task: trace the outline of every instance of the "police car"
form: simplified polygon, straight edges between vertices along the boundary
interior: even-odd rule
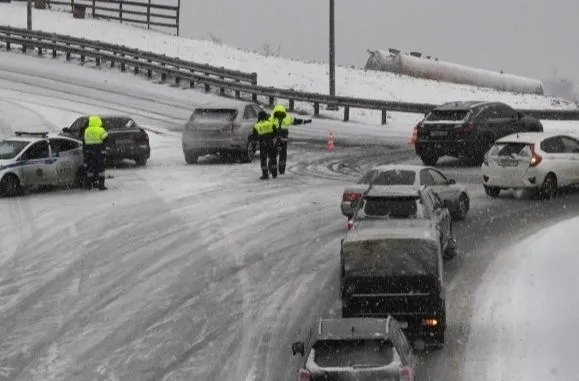
[[[82,142],[74,139],[60,136],[51,136],[46,132],[15,132],[15,136],[0,140],[0,197],[16,195],[20,194],[23,189],[32,187],[58,185],[71,185],[79,187],[83,185],[86,177],[82,147]]]

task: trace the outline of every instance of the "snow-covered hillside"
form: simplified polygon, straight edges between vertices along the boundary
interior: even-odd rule
[[[251,72],[258,72],[258,84],[315,92],[328,93],[327,66],[314,63],[308,63],[273,57],[266,57],[210,42],[178,37],[118,23],[88,19],[82,20],[74,19],[70,13],[46,10],[34,10],[32,28],[36,29],[126,45],[198,62]],[[362,70],[339,67],[337,71],[337,93],[342,95],[400,101],[438,103],[459,99],[474,99],[503,101],[519,108],[562,108],[553,98],[530,95],[518,95],[460,85],[447,84],[378,72],[366,72]],[[26,13],[24,4],[0,4],[0,24],[22,27],[26,26]]]

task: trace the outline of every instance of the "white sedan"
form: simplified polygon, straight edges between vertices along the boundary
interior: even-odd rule
[[[532,132],[508,135],[496,141],[493,147],[487,152],[482,168],[482,181],[486,194],[490,197],[497,197],[502,189],[535,189],[543,198],[551,198],[555,197],[559,188],[572,185],[579,184],[579,141],[576,137],[566,134]]]
[[[444,174],[435,168],[420,165],[400,164],[393,164],[389,165],[381,165],[374,167],[369,170],[354,184],[347,186],[343,193],[341,203],[341,210],[343,215],[350,219],[352,217],[356,204],[368,188],[371,181],[375,185],[412,185],[418,187],[425,185],[430,187],[434,193],[438,195],[450,212],[453,219],[460,220],[465,219],[470,207],[470,199],[465,185],[456,183],[455,179],[449,178]]]

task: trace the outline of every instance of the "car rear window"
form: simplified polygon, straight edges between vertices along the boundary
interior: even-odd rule
[[[531,156],[530,145],[526,143],[522,143],[518,142],[514,143],[508,142],[498,143],[493,146],[489,151],[489,156],[510,156],[514,155],[521,156]]]
[[[373,183],[375,185],[413,185],[415,181],[416,174],[414,171],[404,170],[397,170],[393,169],[391,170],[383,171],[371,170],[364,174],[357,182],[357,184],[370,184],[371,180]]]
[[[0,160],[9,160],[15,158],[29,143],[25,141],[9,140],[0,140]]]
[[[102,118],[104,128],[108,130],[116,130],[134,128],[135,126],[135,122],[130,118]]]
[[[434,110],[430,112],[426,118],[427,121],[460,121],[465,119],[470,111],[471,110]]]
[[[419,198],[413,197],[366,197],[364,203],[361,215],[358,217],[365,218],[424,218],[424,211]]]
[[[233,121],[236,117],[239,112],[235,109],[219,109],[197,108],[191,116],[191,120],[197,120],[220,121]]]
[[[394,356],[394,350],[391,341],[382,339],[369,339],[365,340],[324,340],[316,342],[313,348],[314,352],[314,362],[321,367],[352,367],[385,366],[392,363]]]

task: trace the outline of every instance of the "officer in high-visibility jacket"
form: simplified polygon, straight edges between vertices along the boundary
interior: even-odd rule
[[[88,119],[88,125],[84,132],[83,142],[85,147],[85,161],[87,165],[87,180],[86,185],[87,189],[91,189],[96,180],[98,179],[98,190],[106,190],[105,181],[105,157],[104,153],[105,147],[108,137],[108,132],[104,129],[102,120],[99,116],[91,115]]]
[[[287,157],[287,148],[289,133],[289,127],[292,125],[298,125],[311,123],[311,119],[302,119],[294,117],[287,113],[285,106],[279,104],[274,107],[272,115],[270,119],[274,124],[277,131],[276,136],[277,134],[275,145],[275,151],[279,151],[279,159],[278,163],[279,173],[281,176],[285,173]]]
[[[254,125],[252,137],[253,141],[258,141],[259,145],[262,175],[259,179],[264,180],[269,179],[269,172],[274,179],[278,175],[274,142],[276,131],[273,123],[266,112],[260,111],[258,115],[258,122]]]

